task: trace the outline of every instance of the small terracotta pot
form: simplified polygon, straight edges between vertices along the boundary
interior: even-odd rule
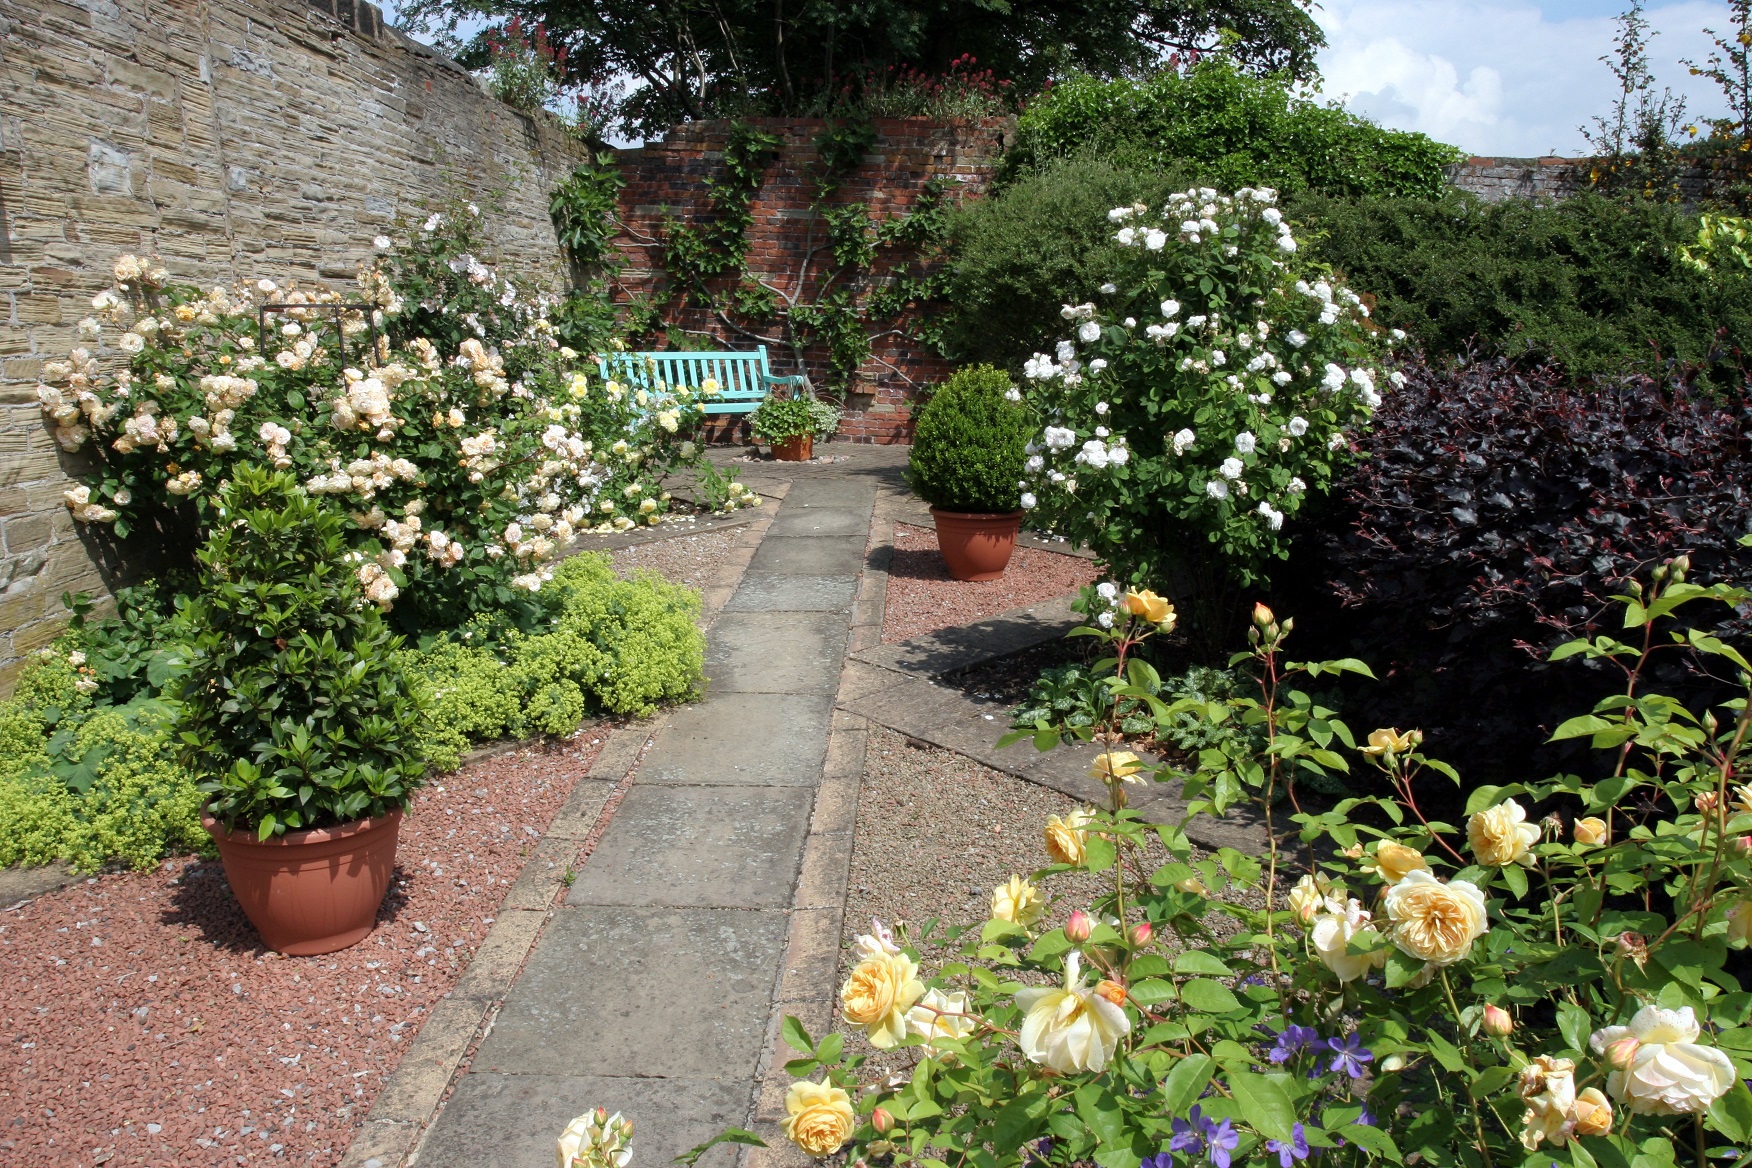
[[[810,460],[812,456],[813,434],[803,434],[776,441],[770,444],[775,460],[797,462]]]
[[[204,812],[201,823],[215,839],[228,881],[241,906],[267,946],[290,956],[326,954],[352,946],[370,934],[391,878],[403,812],[399,809],[384,816],[330,828],[286,833],[280,837],[258,842],[253,831],[229,832]]]
[[[1007,513],[977,513],[946,511],[932,507],[931,512],[934,519],[941,553],[952,577],[962,581],[987,581],[1001,578],[1012,555],[1023,512],[1019,510]]]

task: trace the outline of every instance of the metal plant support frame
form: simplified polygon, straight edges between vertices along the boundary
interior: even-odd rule
[[[265,302],[258,307],[258,349],[266,356],[266,320],[270,313],[279,314],[293,309],[326,314],[331,318],[336,334],[340,362],[344,365],[347,359],[346,336],[343,326],[343,314],[354,311],[362,312],[369,336],[369,352],[375,361],[378,349],[378,332],[374,317],[381,306],[370,302],[344,302],[328,304],[303,304],[284,302]]]

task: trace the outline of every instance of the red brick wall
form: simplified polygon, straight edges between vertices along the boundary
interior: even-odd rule
[[[878,221],[907,214],[931,177],[952,179],[951,199],[983,193],[1014,124],[1009,118],[947,123],[910,118],[876,120],[877,142],[832,198],[834,204],[864,202],[871,217]],[[674,128],[665,140],[617,154],[626,182],[619,210],[627,230],[616,242],[630,266],[622,273],[622,299],[667,287],[660,240],[667,217],[691,223],[710,210],[706,180],[718,173],[730,123],[704,120]],[[753,201],[747,264],[751,273],[789,291],[811,246],[819,248],[806,275],[805,303],[834,262],[825,248],[825,225],[810,208],[817,156],[812,142],[826,124],[820,119],[752,119],[749,124],[780,137],[783,143]],[[919,388],[945,378],[951,367],[923,345],[891,334],[874,340],[872,354],[849,385],[840,437],[867,444],[909,440],[911,428],[908,406]],[[727,348],[748,349],[761,342],[732,328],[699,307],[669,309],[668,324],[710,337]],[[819,345],[804,351],[804,368],[816,386],[824,385],[829,375],[827,352]],[[798,372],[796,357],[787,345],[768,343],[775,374]],[[884,249],[872,273],[879,278],[894,263],[914,260],[905,250]],[[776,323],[751,327],[753,332],[775,339],[781,332]]]

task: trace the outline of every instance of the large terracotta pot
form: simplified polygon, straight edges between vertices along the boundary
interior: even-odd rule
[[[980,513],[945,511],[932,507],[931,512],[934,519],[941,553],[952,577],[963,581],[986,581],[1001,578],[1012,555],[1023,512],[1019,510],[1007,513]]]
[[[291,956],[326,954],[354,945],[370,933],[391,879],[403,811],[397,810],[384,816],[330,828],[300,831],[258,842],[253,831],[230,832],[204,813],[202,824],[215,839],[229,884],[266,946]]]
[[[803,434],[776,441],[771,444],[773,455],[776,460],[797,462],[811,460],[812,456],[813,434]]]

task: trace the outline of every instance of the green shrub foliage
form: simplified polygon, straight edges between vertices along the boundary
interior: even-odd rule
[[[914,492],[934,507],[952,511],[1005,513],[1017,509],[1018,488],[1034,423],[1009,375],[986,364],[959,371],[934,392],[918,415],[907,480]]]
[[[422,711],[408,680],[393,658],[400,641],[360,594],[342,517],[309,497],[290,474],[242,466],[219,497],[220,517],[199,557],[208,585],[193,606],[187,672],[178,679],[178,739],[183,758],[212,798],[213,814],[227,826],[253,829],[262,837],[381,816],[406,805],[426,766],[418,746]]]
[[[1591,376],[1661,370],[1671,362],[1710,369],[1715,377],[1731,381],[1745,364],[1742,350],[1752,336],[1752,282],[1734,273],[1700,271],[1684,263],[1680,249],[1698,238],[1698,218],[1677,206],[1584,193],[1552,204],[1515,199],[1491,205],[1457,192],[1439,201],[1387,198],[1344,199],[1305,195],[1288,208],[1294,217],[1313,226],[1312,252],[1344,273],[1353,286],[1378,298],[1377,321],[1407,330],[1430,354],[1459,354],[1471,346],[1506,356],[1558,362],[1572,375]]]
[[[704,639],[695,622],[700,613],[698,593],[643,572],[626,581],[614,574],[605,555],[586,553],[566,559],[543,594],[555,609],[543,631],[529,634],[510,629],[497,639],[483,621],[421,649],[402,652],[402,663],[428,693],[431,706],[426,747],[435,766],[452,769],[472,742],[539,734],[564,735],[575,731],[587,715],[646,716],[660,704],[693,696],[703,680]]]
[[[1188,166],[1194,179],[1225,189],[1265,185],[1286,192],[1313,190],[1336,196],[1369,195],[1435,197],[1445,188],[1445,167],[1464,158],[1462,152],[1420,134],[1388,130],[1339,108],[1293,95],[1283,78],[1248,75],[1219,55],[1186,70],[1165,69],[1144,80],[1073,75],[1031,104],[1020,119],[1015,147],[1006,158],[1011,168],[1023,168],[1088,149],[1120,155],[1129,164],[1159,171]]]

